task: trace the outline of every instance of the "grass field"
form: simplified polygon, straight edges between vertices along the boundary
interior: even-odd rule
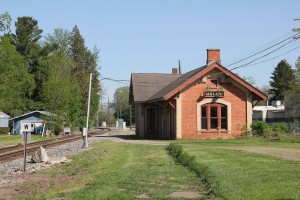
[[[139,199],[143,198],[154,199],[175,199],[169,196],[174,192],[181,191],[195,192],[200,195],[197,199],[228,199],[232,200],[247,199],[300,199],[300,161],[294,161],[270,155],[266,155],[240,150],[247,147],[280,148],[290,150],[300,150],[300,143],[286,142],[276,142],[257,139],[235,139],[233,140],[177,140],[173,142],[182,146],[184,151],[194,156],[197,164],[206,170],[206,177],[197,177],[196,173],[178,164],[168,153],[165,146],[155,146],[136,144],[117,143],[109,141],[94,144],[92,149],[72,157],[73,162],[49,169],[32,173],[30,182],[25,182],[18,188],[19,192],[32,199]],[[206,192],[211,188],[214,194]],[[208,180],[204,183],[200,180],[204,178]]]
[[[22,140],[22,136],[20,135],[0,135],[0,147],[3,147],[13,145],[17,145],[19,143],[23,143]],[[31,141],[34,142],[32,141],[37,141],[51,139],[55,138],[55,136],[46,138],[45,136],[43,139],[41,135],[31,135]]]
[[[37,193],[32,199],[54,199],[58,198],[75,199],[137,199],[141,198],[158,199],[174,199],[168,195],[178,191],[191,191],[196,192],[201,196],[197,199],[216,199],[218,198],[206,195],[205,187],[194,173],[186,169],[179,164],[175,163],[173,159],[169,156],[164,146],[154,146],[135,144],[128,144],[108,142],[102,142],[95,145],[93,149],[72,157],[73,162],[42,172],[37,172],[33,174],[36,176],[42,176],[46,175],[45,179],[52,185],[45,194],[40,191],[46,186],[42,184],[30,183],[35,188],[30,188]],[[26,182],[23,187],[28,186]]]
[[[217,195],[226,199],[300,199],[300,162],[278,158],[272,155],[264,155],[256,153],[251,153],[244,151],[240,151],[241,147],[253,147],[297,149],[300,150],[300,143],[294,143],[274,142],[258,139],[236,139],[234,140],[225,140],[181,141],[176,141],[177,144],[181,144],[185,152],[186,152],[190,155],[194,155],[196,162],[200,165],[207,167],[209,173],[208,180],[214,191]],[[238,151],[234,149],[238,147]]]

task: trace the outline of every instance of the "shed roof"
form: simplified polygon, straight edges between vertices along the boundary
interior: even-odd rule
[[[0,112],[0,117],[3,118],[10,118],[10,116],[3,112]]]
[[[37,112],[43,115],[50,116],[51,116],[55,114],[45,111],[40,111],[36,110],[31,112],[15,117],[10,119],[11,120],[17,119],[23,117]]]

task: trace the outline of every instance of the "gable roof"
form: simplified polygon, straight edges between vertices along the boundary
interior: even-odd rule
[[[222,73],[230,77],[246,88],[251,91],[254,96],[253,95],[253,99],[258,100],[264,100],[268,98],[267,95],[262,92],[255,87],[250,84],[241,78],[237,75],[233,73],[229,70],[221,65],[217,62],[215,61],[210,62],[207,66],[202,68],[199,72],[189,79],[187,80],[182,84],[177,87],[173,90],[168,93],[165,94],[163,98],[165,100],[167,100],[186,87],[197,80],[202,77],[209,72],[214,69],[217,69]]]
[[[180,75],[179,76],[177,79],[170,83],[165,87],[163,88],[159,91],[153,95],[148,99],[148,101],[163,100],[165,100],[165,95],[171,92],[182,85],[188,80],[190,79],[202,70],[206,66],[202,66],[202,67],[197,68],[184,74]]]
[[[263,100],[267,99],[267,95],[262,92],[235,74],[218,63],[219,62],[212,61],[206,65],[195,69],[186,73],[181,75],[165,74],[132,74],[131,82],[132,92],[134,102],[147,102],[167,100],[169,99],[188,86],[204,76],[206,74],[214,69],[218,69],[222,73],[230,77],[237,82],[252,92],[254,100]],[[143,82],[149,84],[148,87]]]
[[[32,114],[37,112],[43,115],[50,116],[54,115],[55,114],[45,111],[40,111],[36,110],[31,112],[15,117],[10,119],[11,120],[17,119],[22,117],[25,116]]]
[[[174,74],[167,74],[147,73],[133,73],[131,76],[131,84],[130,93],[134,93],[133,100],[135,102],[144,102],[149,101],[149,100],[152,96],[171,83],[177,79],[180,75]]]
[[[3,118],[10,118],[10,116],[3,112],[0,112],[0,117]]]

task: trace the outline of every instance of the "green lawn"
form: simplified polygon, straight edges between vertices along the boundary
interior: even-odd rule
[[[177,144],[181,144],[183,146],[183,150],[190,154],[195,156],[196,161],[199,165],[206,166],[209,171],[209,175],[208,180],[213,189],[216,194],[225,199],[283,199],[300,199],[300,162],[285,160],[272,156],[229,149],[229,148],[240,147],[274,147],[300,149],[300,143],[271,142],[259,139],[236,139],[234,140],[203,140],[191,141],[183,140],[176,141]]]
[[[13,145],[17,145],[19,143],[23,143],[22,140],[22,139],[21,135],[0,135],[0,147],[3,147]],[[45,138],[47,137],[42,138],[41,135],[31,135],[31,141],[37,141],[42,140],[49,139],[51,138]]]
[[[204,196],[200,199],[217,199],[216,197],[208,196],[205,191],[205,187],[194,173],[175,163],[173,159],[168,154],[165,146],[154,146],[134,144],[128,144],[108,142],[102,142],[94,145],[92,150],[83,152],[80,154],[72,157],[73,162],[45,171],[40,171],[33,174],[36,175],[47,175],[47,179],[51,186],[45,193],[39,192],[40,188],[43,184],[31,183],[31,190],[36,190],[37,194],[32,199],[57,199],[61,198],[66,199],[138,199],[142,197],[150,199],[174,199],[168,196],[173,192],[178,191],[198,191]],[[61,180],[61,184],[56,184]],[[28,186],[28,182],[23,184]]]

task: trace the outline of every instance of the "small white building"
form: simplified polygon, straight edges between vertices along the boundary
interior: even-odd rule
[[[253,120],[258,120],[271,123],[274,122],[282,122],[287,120],[287,117],[285,113],[285,108],[283,102],[284,101],[275,100],[277,101],[273,101],[271,106],[255,106],[253,109]]]
[[[9,127],[9,119],[11,117],[3,112],[0,112],[0,127],[5,128]]]

